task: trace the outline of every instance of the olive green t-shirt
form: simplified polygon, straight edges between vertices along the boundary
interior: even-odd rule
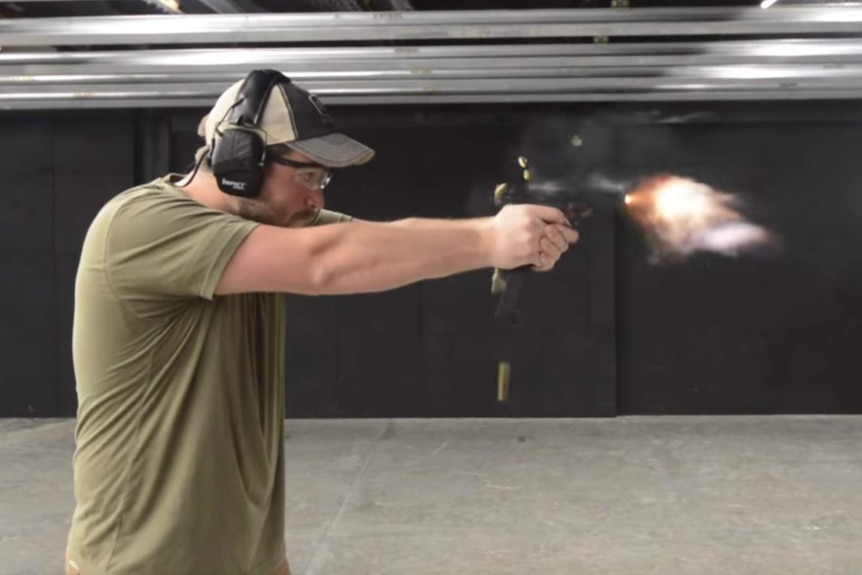
[[[84,575],[270,575],[285,558],[283,453],[285,320],[282,295],[261,293],[220,296],[213,294],[226,264],[257,223],[200,205],[170,183],[178,177],[173,174],[119,194],[101,209],[86,235],[76,279],[73,354],[79,404],[75,437],[74,470],[76,506],[69,535],[69,556]],[[349,220],[338,213],[322,212],[315,224]]]

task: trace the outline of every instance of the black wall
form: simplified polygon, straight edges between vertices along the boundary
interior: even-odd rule
[[[858,121],[825,120],[810,122],[799,120],[667,127],[645,126],[625,129],[623,163],[648,169],[667,167],[713,182],[748,199],[756,216],[779,234],[784,244],[780,259],[731,259],[704,255],[676,267],[656,268],[645,265],[630,228],[622,227],[618,265],[624,272],[617,286],[620,347],[620,410],[633,413],[764,413],[859,412],[862,406],[859,348],[862,337],[862,124]]]
[[[288,413],[291,417],[446,416],[600,416],[647,413],[857,413],[862,411],[854,349],[862,334],[862,205],[861,106],[850,104],[676,106],[599,118],[579,106],[334,109],[343,126],[379,151],[370,165],[337,174],[327,195],[328,207],[364,218],[387,220],[410,216],[467,217],[493,213],[490,197],[512,151],[526,151],[538,163],[567,162],[647,171],[671,170],[693,176],[746,197],[758,218],[780,234],[785,244],[781,258],[732,259],[702,255],[670,267],[649,266],[640,236],[625,218],[604,211],[584,224],[583,238],[552,273],[531,276],[524,295],[521,325],[510,334],[494,325],[489,273],[484,271],[413,285],[386,293],[344,297],[288,297]],[[4,306],[0,327],[0,416],[74,416],[75,402],[70,346],[74,277],[80,243],[90,218],[107,198],[129,186],[169,170],[184,171],[198,142],[194,134],[200,111],[6,112],[0,132],[0,219],[0,292]],[[513,360],[512,401],[503,407],[496,402],[496,364],[505,349]],[[577,149],[567,143],[576,131],[584,141]]]
[[[83,237],[90,220],[103,202],[134,181],[136,153],[134,115],[129,113],[96,114],[90,119],[83,115],[30,114],[3,117],[0,133],[0,215],[2,219],[0,247],[0,294],[3,304],[0,326],[0,414],[7,416],[48,416],[74,413],[75,400],[70,348],[74,276]]]

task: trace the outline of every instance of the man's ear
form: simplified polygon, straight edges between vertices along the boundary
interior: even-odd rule
[[[201,119],[197,128],[197,135],[203,139],[206,139],[206,124],[209,113]]]

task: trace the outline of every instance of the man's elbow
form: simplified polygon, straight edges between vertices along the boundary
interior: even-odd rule
[[[302,282],[302,295],[316,296],[331,295],[335,294],[336,276],[331,268],[318,261],[309,263],[305,276]]]

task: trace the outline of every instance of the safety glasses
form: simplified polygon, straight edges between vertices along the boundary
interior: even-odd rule
[[[332,172],[324,166],[314,163],[301,162],[273,155],[267,157],[267,161],[295,168],[297,171],[297,181],[302,185],[313,191],[320,189],[324,189],[330,182],[332,178]]]

